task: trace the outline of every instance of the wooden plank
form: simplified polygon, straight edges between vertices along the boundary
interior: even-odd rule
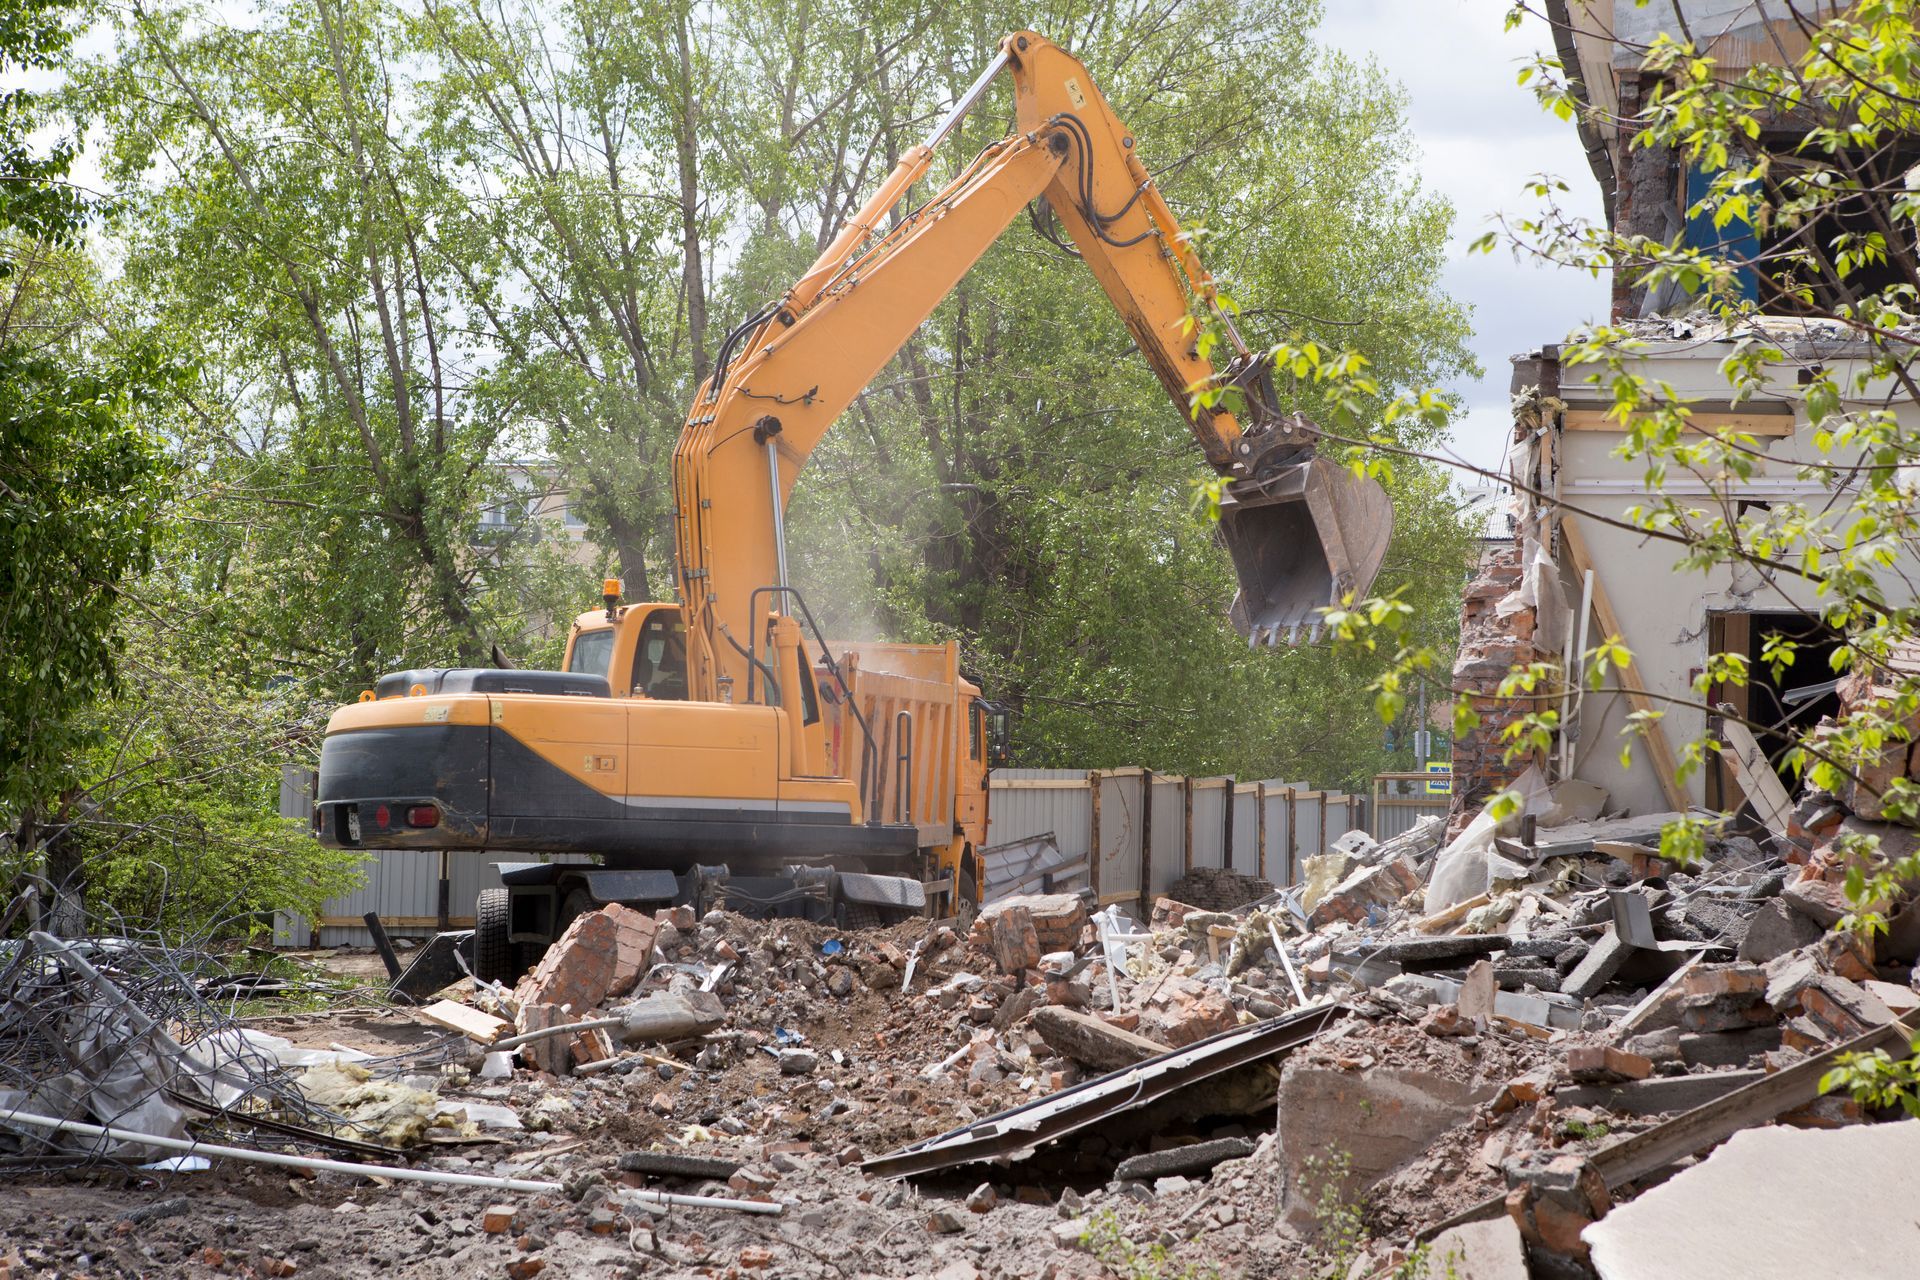
[[[1559,522],[1563,543],[1577,576],[1593,572],[1593,608],[1605,634],[1619,637],[1629,650],[1633,648],[1613,608],[1604,580],[1591,560],[1575,519],[1564,518]],[[1663,795],[1670,809],[1683,812],[1689,808],[1688,796],[1677,780],[1677,760],[1661,720],[1646,724],[1645,738]],[[1634,710],[1649,713],[1663,711],[1651,699],[1639,674],[1637,654],[1634,665],[1617,669],[1620,681]]]
[[[1102,816],[1102,771],[1089,771],[1088,778],[1090,798],[1089,833],[1089,856],[1091,863],[1089,874],[1090,887],[1097,897],[1102,889],[1101,867],[1103,860],[1101,820]]]
[[[1150,906],[1152,859],[1153,807],[1154,773],[1150,770],[1142,769],[1141,844],[1137,901],[1137,907],[1144,920]]]
[[[417,1016],[434,1025],[460,1033],[483,1045],[492,1044],[508,1033],[514,1025],[505,1020],[454,1000],[442,999],[415,1010]]]
[[[1190,776],[1182,777],[1184,810],[1183,870],[1189,874],[1194,868],[1193,844],[1193,801],[1194,779]]]
[[[1731,718],[1722,718],[1720,736],[1727,744],[1720,753],[1734,773],[1736,781],[1771,834],[1780,839],[1786,838],[1789,817],[1793,808],[1792,799],[1747,726]]]
[[[1757,414],[1749,412],[1728,412],[1694,411],[1688,416],[1688,429],[1703,434],[1731,430],[1759,437],[1782,437],[1793,434],[1797,420],[1790,414]],[[1600,409],[1568,409],[1563,416],[1563,427],[1569,431],[1611,432],[1625,435],[1629,426]],[[1633,414],[1635,421],[1652,421],[1654,414]]]

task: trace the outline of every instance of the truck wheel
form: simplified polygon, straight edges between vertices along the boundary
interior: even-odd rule
[[[481,890],[477,900],[474,951],[476,976],[486,981],[510,984],[516,980],[520,971],[516,961],[515,949],[510,941],[510,895],[506,888]]]
[[[881,907],[873,904],[842,902],[836,908],[836,923],[840,929],[855,930],[881,927],[888,922]]]
[[[963,866],[959,875],[959,901],[955,905],[955,915],[964,920],[976,915],[980,904],[978,887],[971,858]]]
[[[555,925],[554,936],[556,942],[577,918],[598,908],[591,894],[584,886],[576,885],[567,892],[561,904]]]

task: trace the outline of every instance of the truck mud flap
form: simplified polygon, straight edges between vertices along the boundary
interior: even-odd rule
[[[924,912],[927,902],[925,890],[920,881],[910,878],[863,873],[843,872],[837,875],[837,895],[842,901],[915,913]]]

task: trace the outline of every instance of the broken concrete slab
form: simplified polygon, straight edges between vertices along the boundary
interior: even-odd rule
[[[1541,1027],[1575,1030],[1580,1024],[1580,1009],[1562,997],[1533,996],[1501,990],[1494,993],[1494,1015]],[[1458,1003],[1463,985],[1453,980],[1427,975],[1405,974],[1393,977],[1380,984],[1383,990],[1410,1003],[1425,1005]]]
[[[1846,1276],[1853,1280],[1906,1280],[1920,1250],[1920,1220],[1912,1212],[1920,1154],[1920,1119],[1903,1121],[1822,1131],[1763,1126],[1738,1132],[1703,1161],[1615,1209],[1582,1233],[1600,1280],[1801,1280],[1814,1276]]]
[[[1781,1047],[1781,1031],[1777,1025],[1736,1031],[1683,1034],[1678,1039],[1678,1052],[1688,1066],[1725,1067],[1744,1066],[1758,1056]]]
[[[1282,1207],[1295,1227],[1310,1224],[1322,1188],[1308,1186],[1316,1172],[1308,1163],[1344,1152],[1350,1160],[1338,1191],[1342,1203],[1356,1202],[1374,1183],[1429,1149],[1435,1137],[1469,1121],[1475,1108],[1500,1092],[1493,1082],[1469,1083],[1421,1070],[1376,1067],[1365,1071],[1350,1071],[1311,1063],[1289,1062],[1282,1072],[1278,1100],[1278,1137]]]
[[[1820,925],[1778,898],[1765,903],[1747,924],[1747,936],[1740,939],[1740,959],[1759,965],[1798,950],[1820,938]]]
[[[1453,1280],[1528,1280],[1529,1274],[1520,1229],[1509,1215],[1450,1227],[1436,1236],[1429,1246],[1430,1274],[1449,1277]]]
[[[1100,1071],[1117,1070],[1165,1053],[1166,1046],[1111,1024],[1097,1017],[1061,1006],[1045,1006],[1033,1010],[1033,1026],[1050,1048],[1069,1059]]]
[[[1255,1144],[1248,1138],[1223,1138],[1134,1156],[1120,1162],[1115,1171],[1115,1179],[1148,1181],[1167,1176],[1206,1172],[1226,1160],[1243,1158],[1252,1154]]]
[[[1625,1114],[1650,1115],[1690,1110],[1765,1077],[1766,1071],[1753,1069],[1632,1080],[1617,1084],[1581,1085],[1555,1090],[1555,1101],[1562,1106],[1596,1107]]]
[[[1375,958],[1409,969],[1480,959],[1509,946],[1504,934],[1450,935],[1435,937],[1405,937],[1386,940],[1376,944],[1361,940],[1343,943],[1343,950],[1362,951]]]
[[[1622,968],[1635,950],[1618,932],[1614,925],[1609,925],[1586,955],[1561,984],[1561,993],[1583,999],[1597,994]]]

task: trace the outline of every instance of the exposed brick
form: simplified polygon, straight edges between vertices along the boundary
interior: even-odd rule
[[[635,988],[650,966],[658,925],[650,915],[618,904],[610,904],[601,911],[611,919],[615,927],[614,944],[615,952],[614,971],[608,987],[608,995],[616,997],[628,994]],[[723,942],[722,946],[731,951],[731,946]]]
[[[613,918],[598,910],[577,916],[560,939],[549,948],[533,971],[521,980],[516,989],[516,1000],[523,1006],[536,1003],[570,1007],[577,1014],[595,1008],[606,998],[615,973],[617,926]]]

